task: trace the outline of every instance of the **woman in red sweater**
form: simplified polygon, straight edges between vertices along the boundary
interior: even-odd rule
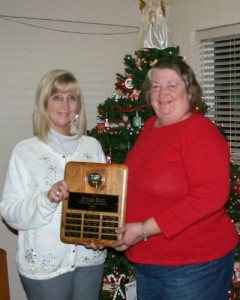
[[[201,89],[190,67],[184,62],[180,60],[168,60],[159,62],[149,71],[144,85],[146,96],[156,114],[146,122],[144,129],[133,148],[129,153],[125,162],[129,169],[129,180],[126,224],[117,231],[124,236],[112,246],[118,251],[126,251],[127,258],[134,263],[134,270],[137,282],[138,300],[226,300],[231,283],[235,251],[238,240],[238,235],[233,224],[224,208],[229,196],[230,183],[229,179],[230,159],[229,146],[217,128],[210,120],[196,112],[196,107],[201,106]]]

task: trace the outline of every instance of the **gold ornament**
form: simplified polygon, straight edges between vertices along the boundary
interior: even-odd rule
[[[147,3],[143,0],[140,0],[139,7],[141,11],[145,8],[146,4]]]
[[[162,11],[164,17],[166,16],[165,1],[163,0],[161,0],[160,3]],[[140,0],[139,3],[139,7],[141,11],[144,10],[147,4],[144,0]],[[152,0],[152,3],[156,5],[157,5],[156,0]]]
[[[161,0],[161,7],[164,18],[166,15],[165,2],[164,0]]]

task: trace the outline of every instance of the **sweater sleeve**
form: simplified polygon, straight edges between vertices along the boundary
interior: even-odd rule
[[[188,183],[188,191],[187,195],[175,204],[166,210],[157,214],[155,218],[164,235],[168,239],[170,239],[192,225],[198,223],[219,211],[223,210],[228,198],[230,186],[229,176],[230,168],[230,154],[228,145],[223,138],[208,136],[206,136],[199,139],[193,143],[184,145],[184,149],[182,152],[182,161]]]
[[[47,192],[40,190],[37,186],[33,185],[33,180],[31,179],[31,175],[28,169],[29,164],[19,155],[15,149],[10,160],[4,184],[2,198],[0,202],[0,211],[3,218],[10,226],[18,230],[30,230],[38,228],[50,223],[53,217],[53,212],[57,209],[58,205],[49,201],[47,197]]]

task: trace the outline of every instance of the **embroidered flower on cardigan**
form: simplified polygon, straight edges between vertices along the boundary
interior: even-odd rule
[[[50,156],[44,155],[40,157],[40,159],[43,163],[47,165],[47,174],[46,174],[44,179],[45,183],[46,186],[50,186],[55,183],[58,179],[57,171],[57,167],[52,164]]]
[[[87,152],[85,153],[84,153],[83,157],[84,161],[92,161],[92,154]]]
[[[29,250],[26,250],[25,254],[25,258],[28,263],[30,264],[34,264],[36,262],[37,256],[36,252],[32,249],[27,249]]]
[[[42,257],[42,263],[41,261],[43,269],[47,270],[51,270],[55,269],[58,263],[58,258],[53,255],[51,253],[44,255]]]

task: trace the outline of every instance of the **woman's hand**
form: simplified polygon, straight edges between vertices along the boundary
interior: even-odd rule
[[[120,239],[112,245],[112,249],[113,248],[118,251],[124,251],[131,247],[132,246],[142,241],[142,233],[141,229],[142,223],[138,222],[136,223],[129,223],[120,228],[116,231],[118,234],[122,234],[122,238]]]
[[[128,223],[123,226],[116,231],[118,234],[122,234],[122,238],[113,244],[112,246],[115,250],[120,251],[124,251],[138,243],[143,240],[144,236],[144,233],[147,238],[152,236],[161,234],[162,232],[158,225],[153,217],[150,217],[150,218],[144,221],[144,225],[142,222],[132,223]],[[141,231],[143,230],[143,224],[144,226],[144,231],[146,232]]]
[[[96,244],[93,240],[90,240],[88,243],[84,243],[84,245],[87,249],[98,250],[103,250],[105,247],[101,245]]]
[[[64,180],[62,180],[52,185],[51,189],[49,190],[47,195],[50,202],[53,203],[58,203],[62,201],[63,199],[67,199],[68,198],[69,190],[67,182]]]

